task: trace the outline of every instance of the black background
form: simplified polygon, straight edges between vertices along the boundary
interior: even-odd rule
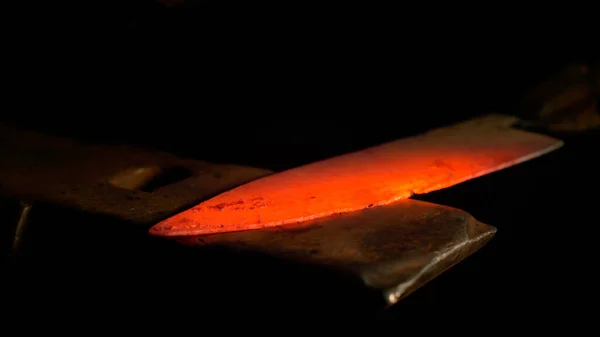
[[[361,4],[318,4],[267,2],[205,2],[193,8],[168,10],[150,2],[132,1],[78,4],[48,4],[19,8],[10,22],[9,40],[16,43],[6,64],[9,106],[2,113],[4,119],[28,127],[98,143],[127,143],[163,149],[185,157],[251,165],[279,170],[340,154],[494,111],[512,113],[515,100],[528,88],[570,62],[590,59],[595,48],[586,17],[564,13],[554,16],[512,8],[484,10],[471,5],[464,8],[405,5],[387,8]],[[469,330],[468,323],[486,329],[516,331],[522,325],[535,329],[576,328],[587,320],[583,307],[593,299],[594,237],[597,173],[598,134],[591,132],[576,135],[554,134],[565,141],[565,147],[542,158],[418,198],[459,208],[498,228],[498,235],[483,249],[380,316],[391,325],[415,323],[418,329],[453,326]],[[181,292],[195,303],[156,305],[156,312],[206,311],[193,288]],[[306,325],[314,319],[309,306],[301,320]],[[91,312],[117,309],[99,309],[92,304],[84,310]],[[279,307],[262,309],[266,318]],[[196,326],[189,321],[178,324],[185,327]]]

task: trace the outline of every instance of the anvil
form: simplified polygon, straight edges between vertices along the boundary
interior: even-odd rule
[[[0,169],[2,195],[34,202],[57,204],[91,213],[115,217],[142,237],[150,228],[152,234],[168,236],[201,252],[214,247],[223,247],[239,253],[257,253],[324,268],[350,275],[366,289],[379,295],[383,303],[393,304],[477,250],[493,237],[496,228],[479,222],[465,211],[410,199],[414,193],[424,193],[449,186],[520,163],[558,148],[563,144],[561,140],[512,128],[515,117],[491,115],[439,129],[408,139],[404,139],[356,154],[351,154],[283,172],[233,165],[216,164],[178,158],[170,154],[131,147],[90,145],[4,126],[0,154],[4,159]],[[246,218],[244,208],[226,207],[210,208],[210,215],[202,215],[202,207],[224,204],[239,197],[243,200],[262,197],[267,207],[252,208]],[[122,235],[127,228],[95,224],[91,231]],[[181,172],[183,179],[162,185],[156,182],[168,172]],[[50,231],[60,231],[60,223],[51,225]],[[313,204],[308,208],[301,206],[305,200]],[[314,200],[325,200],[315,207]],[[231,212],[218,218],[222,212]]]

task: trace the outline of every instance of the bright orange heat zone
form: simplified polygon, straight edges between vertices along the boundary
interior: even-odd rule
[[[290,224],[308,220],[387,204],[419,194],[441,189],[527,160],[559,147],[563,142],[544,136],[514,130],[520,135],[509,140],[501,132],[496,135],[492,132],[484,138],[462,137],[436,137],[424,135],[395,141],[375,147],[303,166],[276,174],[245,184],[206,201],[186,211],[167,219],[151,228],[150,233],[159,236],[182,236],[248,230]]]

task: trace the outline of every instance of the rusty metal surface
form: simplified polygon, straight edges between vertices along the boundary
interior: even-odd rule
[[[259,252],[307,263],[327,266],[351,273],[362,280],[365,286],[380,290],[387,304],[394,304],[444,271],[476,251],[494,236],[496,229],[478,221],[464,211],[444,206],[413,200],[403,200],[389,205],[307,222],[301,225],[269,228],[258,230],[198,236],[178,237],[174,239],[186,245],[203,246],[222,246],[242,252]]]
[[[136,223],[151,223],[161,220],[166,216],[240,184],[271,174],[269,170],[235,165],[217,164],[178,158],[171,154],[126,146],[113,146],[85,144],[71,140],[19,129],[6,125],[0,125],[0,194],[32,200],[42,200],[52,202],[86,211],[116,216],[122,219]],[[147,182],[149,174],[158,174],[165,170],[174,167],[189,171],[190,177],[148,192],[136,188]]]

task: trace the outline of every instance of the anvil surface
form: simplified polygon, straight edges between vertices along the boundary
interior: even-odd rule
[[[45,205],[54,205],[83,212],[99,219],[110,216],[110,221],[72,221],[68,212],[62,212],[59,221],[36,220],[32,226],[46,226],[42,231],[57,238],[89,235],[91,233],[108,232],[96,243],[91,237],[78,245],[81,254],[94,251],[105,251],[109,240],[131,240],[131,246],[147,239],[144,233],[156,222],[231,188],[259,178],[271,175],[272,171],[235,165],[216,164],[180,158],[167,153],[123,146],[92,145],[3,125],[0,152],[4,159],[0,168],[0,191],[7,197]],[[330,270],[332,274],[343,274],[348,281],[360,285],[382,305],[393,304],[482,247],[495,234],[495,228],[481,223],[464,211],[444,206],[409,199],[383,206],[306,222],[298,225],[282,226],[258,230],[196,237],[175,238],[191,247],[181,252],[190,256],[213,255],[215,247],[241,253],[252,253]],[[147,177],[174,166],[183,167],[192,173],[188,178],[148,191],[140,187]],[[324,287],[343,288],[338,283],[314,282]],[[143,255],[148,246],[138,245],[136,256]],[[72,247],[74,240],[57,244]],[[336,289],[325,289],[324,293],[334,294]],[[111,255],[118,255],[119,249],[113,249]],[[316,279],[324,276],[320,273],[314,273]]]

